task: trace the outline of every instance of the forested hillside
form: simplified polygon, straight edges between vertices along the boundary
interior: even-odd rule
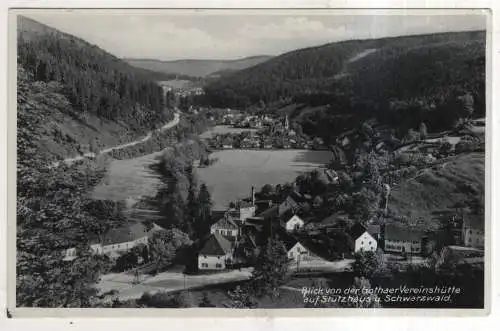
[[[467,32],[411,36],[370,40],[357,40],[334,43],[290,52],[261,64],[221,78],[205,87],[207,103],[222,107],[247,107],[251,105],[290,104],[301,104],[301,111],[307,111],[308,106],[326,105],[324,110],[301,116],[302,123],[311,130],[324,126],[332,133],[323,132],[323,135],[337,134],[370,117],[375,117],[386,124],[396,124],[404,129],[417,126],[422,121],[430,122],[431,130],[450,126],[457,115],[457,98],[468,92],[473,96],[476,109],[484,114],[485,92],[485,31]],[[299,110],[292,115],[301,115]]]
[[[38,23],[25,17],[18,16],[18,86],[24,86],[18,100],[18,111],[42,111],[51,121],[45,121],[41,128],[40,142],[49,153],[59,157],[73,155],[94,144],[95,149],[123,141],[127,141],[161,125],[172,117],[172,112],[165,109],[163,92],[153,79],[160,78],[158,74],[135,68],[97,47],[77,38]]]

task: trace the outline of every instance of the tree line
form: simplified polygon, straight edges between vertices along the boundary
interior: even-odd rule
[[[132,67],[113,56],[85,42],[74,37],[56,32],[32,36],[27,32],[20,31],[18,35],[18,65],[30,73],[33,80],[47,82],[53,81],[61,84],[63,93],[69,100],[74,110],[83,118],[88,114],[94,114],[103,119],[114,121],[122,121],[130,125],[134,129],[154,128],[158,123],[162,123],[172,115],[164,110],[164,94],[162,88],[156,84],[148,73]]]

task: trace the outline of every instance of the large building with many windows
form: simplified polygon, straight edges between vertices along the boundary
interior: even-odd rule
[[[422,251],[422,239],[424,235],[423,231],[414,227],[400,225],[398,224],[386,224],[385,228],[384,239],[384,251],[397,253],[420,254]]]

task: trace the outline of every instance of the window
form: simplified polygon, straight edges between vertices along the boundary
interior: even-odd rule
[[[216,268],[222,268],[222,265],[219,263],[217,263],[216,266]]]
[[[206,263],[202,263],[202,268],[208,268],[208,264]]]
[[[364,243],[364,241],[361,241],[361,245],[365,244]]]

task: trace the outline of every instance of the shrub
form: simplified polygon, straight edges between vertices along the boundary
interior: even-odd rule
[[[164,308],[184,308],[188,306],[186,297],[183,292],[179,293],[172,294],[165,292],[158,292],[154,294],[148,292],[144,292],[141,298],[137,300],[137,304],[147,306],[145,307]]]

